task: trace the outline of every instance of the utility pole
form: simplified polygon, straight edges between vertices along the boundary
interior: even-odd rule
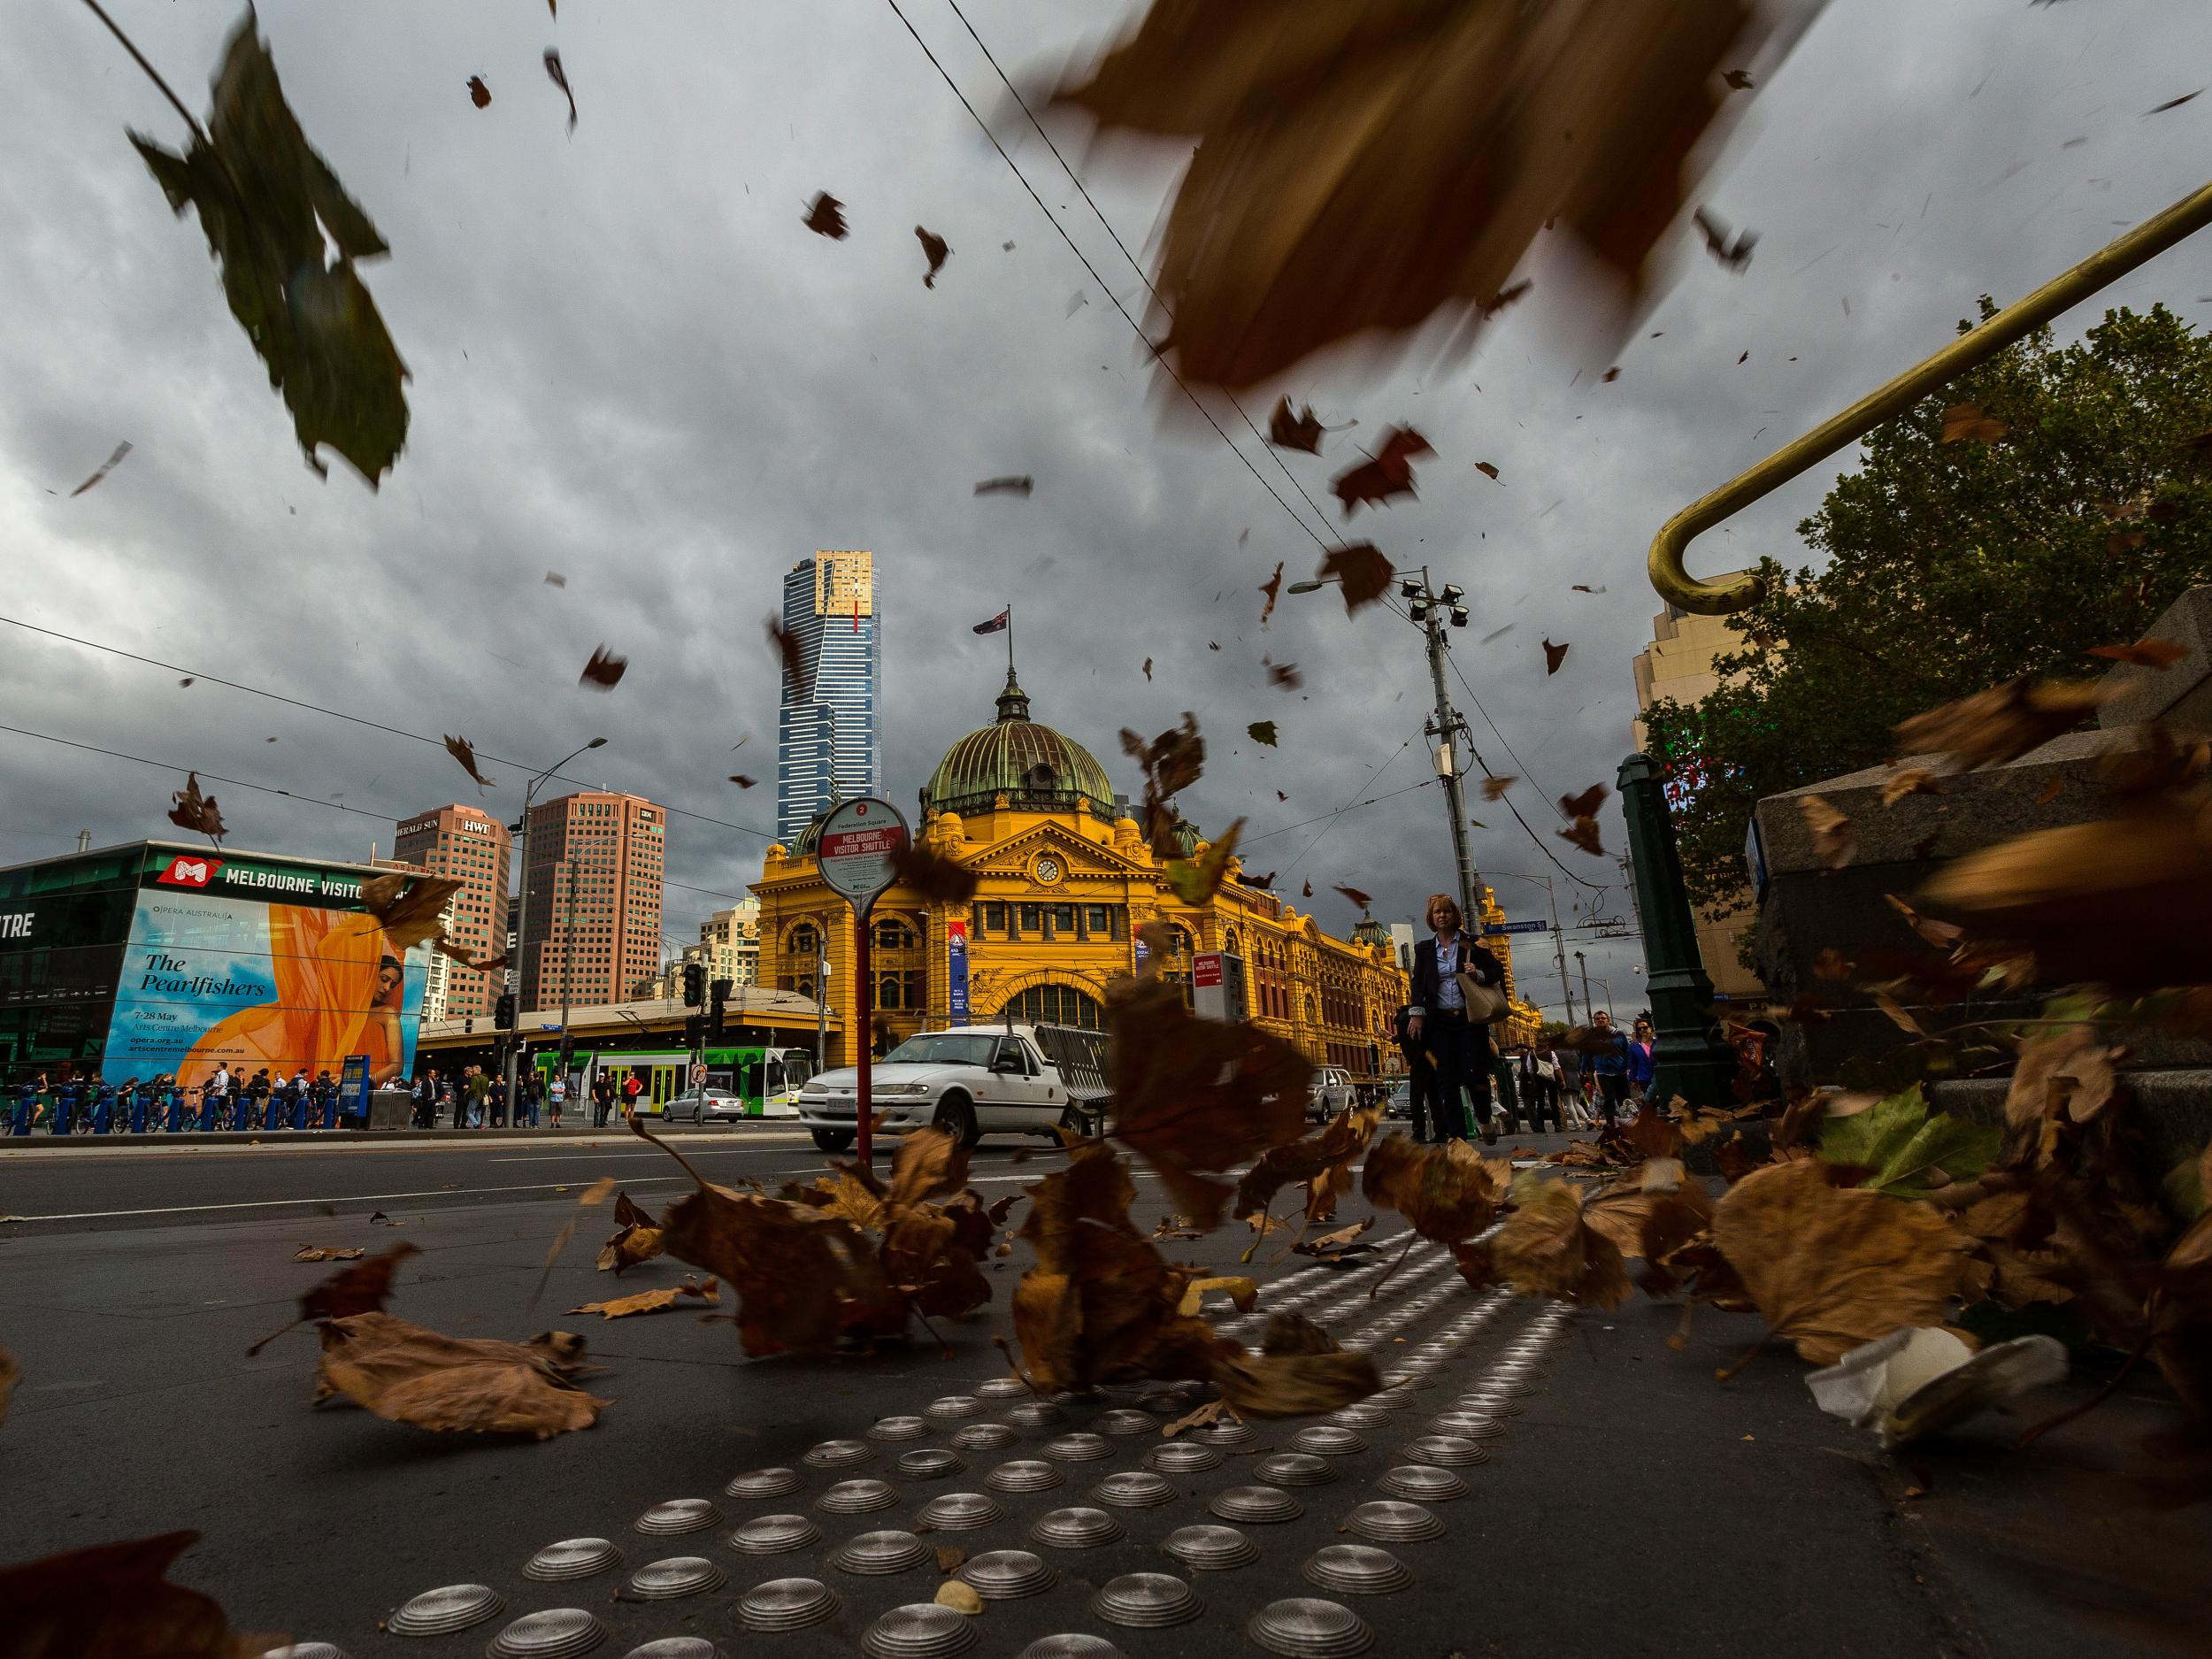
[[[1582,950],[1578,949],[1573,953],[1580,969],[1583,983],[1586,1010],[1594,1017],[1594,1003],[1591,996],[1586,955]]]

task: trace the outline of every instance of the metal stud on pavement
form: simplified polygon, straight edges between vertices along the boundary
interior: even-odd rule
[[[1303,1513],[1302,1504],[1288,1493],[1277,1486],[1265,1485],[1242,1485],[1228,1487],[1216,1494],[1208,1506],[1210,1512],[1224,1520],[1244,1524],[1267,1524],[1290,1521]]]
[[[266,1650],[259,1659],[350,1659],[344,1650],[333,1644],[317,1640],[291,1644]]]
[[[1066,1421],[1066,1413],[1057,1406],[1046,1400],[1033,1400],[1010,1407],[1005,1414],[1006,1422],[1023,1427],[1042,1427],[1054,1425]]]
[[[680,1635],[657,1639],[633,1648],[625,1655],[623,1659],[725,1659],[722,1652],[710,1639],[691,1635]]]
[[[959,1450],[972,1452],[996,1450],[1017,1443],[1020,1438],[1014,1429],[1000,1423],[973,1423],[962,1427],[950,1437],[950,1444]]]
[[[985,1552],[970,1558],[956,1575],[987,1601],[1014,1600],[1042,1594],[1058,1583],[1058,1572],[1033,1553],[1018,1548]]]
[[[757,1517],[740,1525],[727,1538],[728,1545],[739,1553],[752,1555],[768,1555],[788,1553],[809,1548],[819,1542],[822,1535],[813,1522],[802,1514],[774,1514]]]
[[[1373,1632],[1363,1619],[1339,1603],[1318,1598],[1295,1596],[1268,1604],[1248,1620],[1246,1632],[1256,1646],[1287,1659],[1337,1659],[1365,1651],[1374,1642]]]
[[[442,1586],[411,1598],[389,1617],[385,1626],[395,1634],[426,1637],[446,1634],[472,1626],[500,1613],[506,1606],[503,1598],[488,1586],[472,1583]]]
[[[725,1496],[735,1499],[770,1499],[788,1495],[802,1490],[806,1483],[806,1478],[790,1467],[775,1466],[753,1470],[738,1475],[725,1487]]]
[[[1240,1421],[1225,1420],[1196,1432],[1194,1438],[1201,1443],[1218,1448],[1233,1448],[1248,1444],[1257,1438],[1257,1433],[1249,1425]]]
[[[948,1531],[974,1530],[989,1525],[1003,1517],[1003,1510],[987,1494],[970,1492],[957,1492],[941,1494],[924,1505],[917,1518],[933,1529]]]
[[[1189,1571],[1229,1571],[1251,1564],[1260,1558],[1260,1551],[1242,1533],[1232,1526],[1202,1524],[1178,1528],[1162,1541],[1161,1549]]]
[[[1324,1424],[1357,1430],[1381,1426],[1387,1423],[1400,1402],[1382,1403],[1376,1400],[1368,1400],[1340,1408],[1323,1418]]]
[[[924,1438],[930,1432],[930,1424],[923,1417],[910,1416],[894,1416],[880,1418],[866,1431],[866,1438],[872,1440],[888,1442],[910,1440]]]
[[[724,1571],[714,1562],[701,1556],[677,1556],[646,1563],[634,1570],[626,1586],[626,1594],[638,1600],[672,1600],[721,1587],[727,1581]]]
[[[1425,1541],[1443,1536],[1446,1530],[1442,1520],[1417,1503],[1397,1500],[1379,1500],[1361,1503],[1346,1517],[1340,1529],[1355,1536],[1372,1542],[1402,1542]]]
[[[877,1530],[859,1534],[828,1556],[829,1564],[841,1571],[864,1576],[888,1576],[913,1570],[934,1559],[932,1549],[912,1532],[897,1530]]]
[[[1010,1376],[996,1376],[980,1382],[975,1386],[974,1393],[977,1397],[987,1400],[1019,1399],[1029,1396],[1032,1391],[1020,1379]]]
[[[1158,1426],[1158,1420],[1148,1412],[1133,1408],[1116,1408],[1101,1413],[1093,1425],[1098,1432],[1109,1435],[1122,1436],[1145,1433]]]
[[[1418,1437],[1402,1448],[1402,1455],[1417,1463],[1455,1466],[1488,1462],[1489,1453],[1474,1440],[1465,1436],[1440,1433]]]
[[[1169,1573],[1137,1572],[1118,1576],[1099,1588],[1090,1601],[1091,1612],[1106,1622],[1129,1628],[1161,1628],[1189,1622],[1203,1611],[1203,1602],[1186,1581]]]
[[[1265,1482],[1279,1486],[1316,1486],[1332,1483],[1340,1479],[1340,1471],[1326,1458],[1309,1452],[1287,1451],[1261,1458],[1255,1466],[1254,1472]]]
[[[955,1452],[945,1448],[920,1448],[902,1453],[895,1461],[895,1470],[900,1477],[914,1479],[941,1479],[965,1470],[968,1464]]]
[[[883,1614],[860,1638],[860,1647],[872,1659],[946,1659],[975,1647],[979,1640],[973,1619],[949,1608],[927,1601],[895,1607]]]
[[[1320,1548],[1302,1564],[1303,1576],[1318,1586],[1340,1594],[1371,1595],[1392,1594],[1412,1586],[1413,1574],[1389,1551],[1369,1544],[1332,1544]]]
[[[1339,1456],[1354,1455],[1368,1449],[1369,1442],[1350,1427],[1335,1424],[1317,1424],[1298,1430],[1291,1438],[1290,1446],[1295,1451],[1324,1456]]]
[[[1102,1434],[1078,1432],[1059,1435],[1046,1441],[1040,1448],[1042,1455],[1057,1462],[1082,1462],[1109,1458],[1116,1455],[1113,1444]]]
[[[679,1499],[655,1505],[639,1516],[634,1524],[634,1531],[653,1535],[676,1535],[710,1529],[722,1523],[723,1514],[709,1499]]]
[[[1023,1649],[1018,1659],[1125,1659],[1125,1655],[1109,1640],[1087,1633],[1066,1632],[1041,1637]]]
[[[1448,1469],[1427,1464],[1405,1464],[1389,1470],[1375,1482],[1379,1489],[1396,1498],[1421,1504],[1451,1501],[1466,1496],[1471,1489],[1463,1479]]]
[[[1481,1441],[1501,1439],[1508,1432],[1505,1425],[1494,1417],[1475,1410],[1454,1409],[1431,1419],[1430,1427],[1440,1434],[1459,1436]]]
[[[820,1512],[833,1514],[858,1514],[872,1512],[894,1507],[899,1501],[898,1493],[888,1483],[877,1479],[859,1479],[838,1482],[824,1492],[813,1506]]]
[[[832,1468],[856,1466],[873,1461],[875,1451],[866,1441],[855,1439],[834,1439],[818,1443],[803,1455],[802,1463],[813,1467]]]
[[[964,1419],[979,1416],[985,1410],[982,1400],[972,1394],[957,1394],[940,1397],[933,1401],[925,1409],[925,1415],[929,1417],[942,1420]]]
[[[1097,1548],[1126,1536],[1121,1524],[1104,1509],[1079,1506],[1054,1509],[1041,1517],[1029,1531],[1028,1538],[1048,1548],[1080,1549]]]
[[[1158,1443],[1148,1449],[1143,1460],[1145,1467],[1164,1474],[1201,1472],[1217,1468],[1224,1462],[1222,1454],[1211,1447],[1187,1440],[1174,1440]]]
[[[1115,1508],[1132,1509],[1156,1508],[1172,1502],[1179,1494],[1160,1474],[1148,1471],[1131,1471],[1107,1475],[1089,1494],[1094,1502]]]
[[[1020,1493],[1049,1489],[1064,1484],[1066,1477],[1063,1471],[1052,1463],[1036,1459],[1015,1459],[999,1463],[983,1476],[984,1484],[996,1492]]]
[[[593,1613],[584,1609],[557,1608],[529,1612],[510,1623],[491,1640],[485,1651],[490,1659],[564,1659],[592,1650],[606,1639],[607,1628]]]
[[[739,1620],[749,1629],[760,1632],[790,1631],[810,1627],[828,1621],[841,1611],[841,1602],[834,1592],[817,1579],[796,1577],[770,1580],[756,1586],[740,1599],[737,1607]]]
[[[522,1566],[522,1577],[539,1581],[559,1581],[588,1577],[621,1563],[623,1553],[608,1540],[598,1538],[579,1538],[558,1541],[539,1550]]]

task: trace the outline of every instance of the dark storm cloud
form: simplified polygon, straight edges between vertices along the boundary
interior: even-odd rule
[[[1283,834],[1277,828],[1422,780],[1426,679],[1406,625],[1377,610],[1348,621],[1333,595],[1284,599],[1263,633],[1258,583],[1312,573],[1317,548],[1208,429],[1163,407],[1135,341],[883,5],[843,0],[809,7],[606,9],[263,6],[260,19],[302,121],[394,249],[363,272],[412,372],[410,443],[380,492],[301,467],[284,411],[227,311],[196,224],[173,219],[121,128],[180,142],[175,115],[81,7],[26,11],[0,69],[10,161],[0,182],[0,505],[9,614],[538,765],[604,733],[582,777],[764,829],[772,801],[722,782],[740,733],[767,778],[776,680],[758,631],[782,572],[817,546],[875,549],[887,616],[887,786],[905,804],[953,737],[987,718],[1004,659],[966,626],[1013,602],[1023,679],[1038,709],[1126,777],[1113,734],[1198,712],[1215,758],[1186,806],[1210,826],[1248,814],[1252,867],[1313,881],[1330,926],[1355,919],[1333,885],[1364,887],[1394,918],[1449,879],[1441,803],[1432,785]],[[2198,182],[2208,104],[2141,118],[2212,45],[2212,17],[2184,0],[2030,10],[2018,0],[1835,0],[1753,104],[1696,199],[1762,237],[1748,272],[1732,277],[1683,226],[1660,296],[1617,352],[1594,346],[1540,251],[1537,289],[1458,365],[1317,363],[1286,389],[1352,428],[1288,465],[1334,516],[1326,480],[1392,420],[1413,421],[1435,442],[1414,501],[1358,515],[1349,529],[1474,595],[1455,658],[1519,759],[1471,709],[1477,744],[1546,842],[1625,914],[1618,871],[1553,841],[1549,798],[1614,776],[1635,707],[1628,664],[1651,627],[1643,549],[1671,512],[1945,340],[1980,292],[2012,298]],[[476,791],[442,750],[0,627],[6,724],[292,790],[295,801],[217,787],[241,845],[358,856],[392,832],[327,800],[392,818]],[[157,832],[175,774],[0,733],[0,856],[12,860]],[[1141,317],[1142,291],[941,3],[911,12],[1116,292]],[[1057,63],[1115,35],[1126,6],[967,7],[1010,68]],[[234,18],[226,7],[132,4],[117,15],[194,107]],[[1793,549],[1832,465],[1704,539],[1691,556],[1704,572]],[[670,838],[673,879],[733,895],[757,871],[762,838],[680,818]],[[1104,167],[1094,193],[1141,254],[1172,174]],[[2118,299],[2197,309],[2204,254],[2185,247],[2130,280]],[[1485,868],[1556,874],[1501,807],[1475,803]],[[600,641],[632,660],[619,689],[595,696],[575,677]],[[841,198],[853,234],[833,243],[799,222],[818,189]],[[581,113],[574,135],[537,59],[558,45]],[[1591,948],[1622,1004],[1635,1000],[1632,947]],[[685,934],[717,898],[672,888],[669,929]],[[488,761],[490,809],[516,810],[522,776]],[[916,222],[956,250],[927,291]],[[122,438],[136,448],[95,491],[66,495]],[[972,496],[975,480],[1025,472],[1033,497]],[[1261,656],[1300,664],[1302,690],[1269,688]],[[1229,417],[1264,476],[1304,511],[1279,469]],[[1558,676],[1543,674],[1545,635],[1574,645]],[[1533,888],[1500,881],[1517,912],[1536,913]],[[479,73],[497,95],[480,111],[465,88]],[[1274,718],[1279,749],[1240,735]]]

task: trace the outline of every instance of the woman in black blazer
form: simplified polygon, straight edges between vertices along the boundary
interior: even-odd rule
[[[1498,1133],[1492,1114],[1491,1037],[1489,1025],[1469,1020],[1456,975],[1463,972],[1485,987],[1502,987],[1504,965],[1464,929],[1461,907],[1447,894],[1436,894],[1429,898],[1425,914],[1433,937],[1416,943],[1408,1024],[1409,1036],[1430,1056],[1436,1068],[1437,1139],[1466,1139],[1466,1118],[1458,1101],[1463,1086],[1471,1096],[1484,1141],[1494,1144]],[[1424,1138],[1417,1120],[1416,1139]]]

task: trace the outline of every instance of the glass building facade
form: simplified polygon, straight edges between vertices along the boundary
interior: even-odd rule
[[[795,565],[783,580],[782,626],[798,647],[807,681],[795,688],[786,679],[779,711],[777,770],[777,836],[787,847],[833,800],[881,793],[878,715],[880,687],[879,620],[874,590],[872,552],[864,550],[821,550]]]

